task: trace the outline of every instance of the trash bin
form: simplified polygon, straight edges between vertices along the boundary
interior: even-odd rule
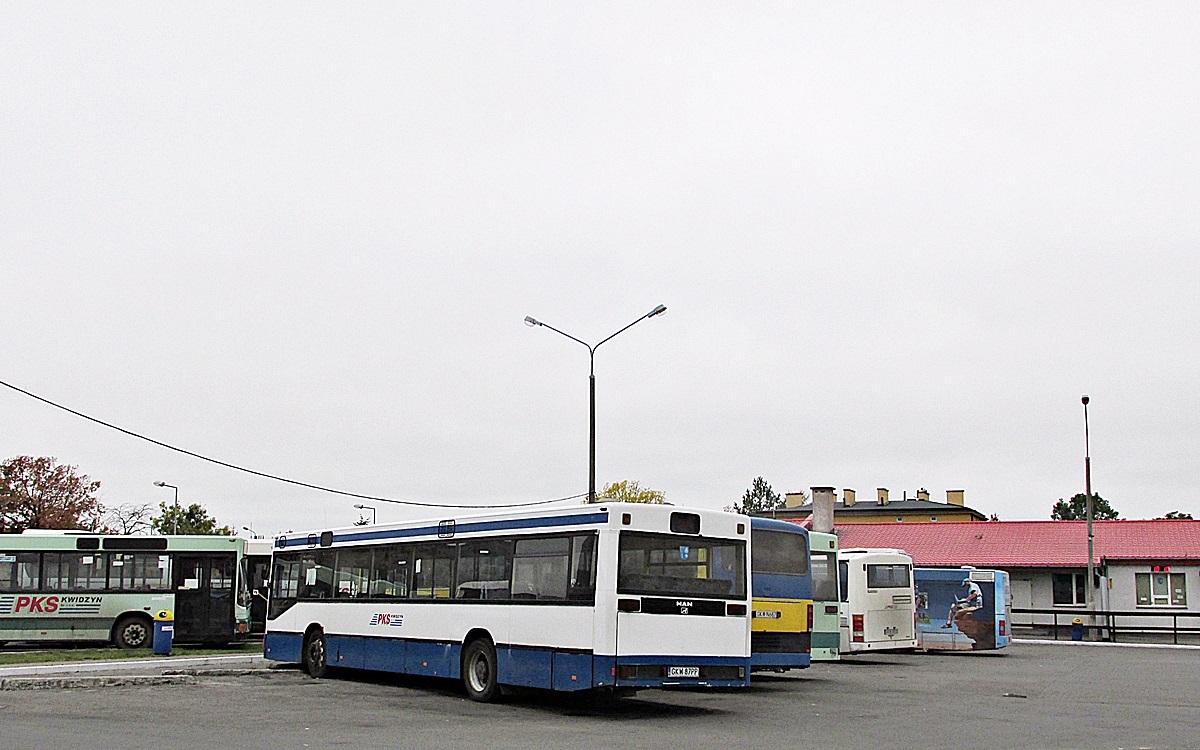
[[[157,613],[154,618],[152,653],[156,655],[170,655],[172,651],[173,633],[173,613],[169,610],[162,610]]]
[[[1072,640],[1077,641],[1083,641],[1083,620],[1077,617],[1072,620],[1071,633]]]

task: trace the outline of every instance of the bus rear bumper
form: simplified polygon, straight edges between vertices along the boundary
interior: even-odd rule
[[[651,656],[619,656],[614,659],[613,674],[615,687],[648,688],[678,686],[717,687],[745,687],[749,685],[750,669],[750,659],[746,657]]]

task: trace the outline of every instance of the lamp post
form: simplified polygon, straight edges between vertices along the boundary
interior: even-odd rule
[[[371,516],[371,524],[374,524],[376,516],[375,513],[376,510],[375,507],[361,504],[354,504],[353,507],[360,510],[370,510],[372,515]]]
[[[1094,542],[1093,523],[1094,505],[1091,487],[1090,468],[1090,441],[1088,421],[1088,405],[1091,399],[1085,394],[1081,399],[1084,411],[1085,437],[1085,509],[1087,528],[1087,550],[1088,554],[1087,577],[1085,588],[1085,602],[1090,613],[1095,611],[1094,579],[1095,571],[1094,562]]]
[[[531,327],[545,327],[565,337],[583,345],[588,349],[590,362],[589,386],[590,390],[589,401],[589,480],[588,503],[596,503],[595,476],[595,390],[594,357],[595,352],[598,347],[643,320],[657,316],[666,312],[667,308],[660,304],[652,310],[594,345],[589,344],[573,336],[529,316],[524,319],[525,324]]]
[[[250,532],[252,539],[258,539],[259,537],[254,529],[248,526],[243,526],[242,529]]]
[[[172,488],[174,491],[174,506],[175,510],[174,519],[173,534],[178,535],[179,506],[178,497],[178,487],[166,483],[161,481],[153,482],[154,486]]]

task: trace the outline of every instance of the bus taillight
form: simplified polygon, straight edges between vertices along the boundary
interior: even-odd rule
[[[855,642],[865,642],[864,631],[864,616],[861,614],[854,614],[852,617],[852,640]]]
[[[812,632],[814,628],[814,605],[810,602],[807,608],[807,631]]]
[[[1006,621],[1002,619],[998,621],[998,628],[1000,636],[1006,636]]]

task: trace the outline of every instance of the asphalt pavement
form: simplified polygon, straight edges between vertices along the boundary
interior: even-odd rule
[[[294,669],[230,668],[223,664],[186,669],[192,681],[170,684],[0,691],[0,737],[6,750],[25,748],[306,748],[333,747],[408,748],[635,748],[825,747],[1078,748],[1200,748],[1200,649],[1144,648],[1022,642],[1001,653],[870,654],[783,675],[757,675],[751,688],[739,690],[647,690],[614,705],[597,705],[577,696],[526,691],[491,706],[468,701],[457,683],[345,671],[317,681]]]

